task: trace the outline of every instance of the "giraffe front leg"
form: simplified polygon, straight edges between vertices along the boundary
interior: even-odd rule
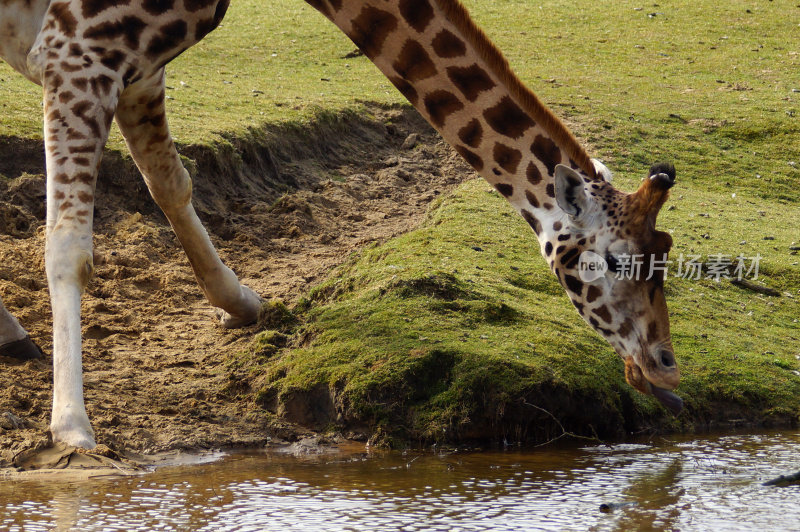
[[[241,285],[235,273],[222,263],[205,229],[196,214],[191,202],[192,185],[190,176],[183,166],[168,129],[164,104],[164,76],[163,69],[155,75],[130,86],[122,93],[116,115],[117,122],[138,167],[142,173],[151,195],[167,217],[189,260],[199,284],[211,304],[223,310],[220,323],[227,328],[236,328],[255,322],[263,300],[248,287]]]
[[[7,357],[24,361],[42,357],[42,352],[39,348],[30,338],[25,330],[11,313],[7,311],[0,298],[0,357]]]
[[[59,221],[53,229],[48,231],[45,258],[53,315],[53,398],[50,430],[54,441],[89,449],[95,448],[94,434],[85,407],[83,393],[80,304],[82,292],[93,271],[91,248],[91,227],[82,228],[70,223]]]
[[[96,176],[122,82],[104,73],[91,78],[85,71],[74,74],[72,78],[49,67],[43,75],[47,182],[47,206],[45,263],[53,315],[53,398],[50,430],[54,441],[88,449],[95,448],[94,434],[84,405],[83,388],[80,302],[82,293],[93,272],[92,225]]]

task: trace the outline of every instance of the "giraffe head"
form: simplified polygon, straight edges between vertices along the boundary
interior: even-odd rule
[[[656,218],[675,180],[675,169],[670,163],[653,165],[648,176],[636,192],[629,194],[616,190],[610,183],[610,172],[600,164],[597,173],[605,179],[590,179],[562,164],[555,168],[555,197],[563,215],[554,224],[552,236],[544,245],[547,259],[584,319],[612,345],[625,362],[625,380],[640,392],[653,395],[665,406],[676,413],[682,408],[682,400],[670,391],[679,385],[679,373],[670,337],[669,317],[663,290],[664,274],[672,239],[669,234],[655,229]]]

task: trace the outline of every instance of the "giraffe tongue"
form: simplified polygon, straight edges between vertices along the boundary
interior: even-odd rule
[[[671,391],[651,385],[652,394],[660,403],[671,411],[675,415],[679,414],[683,407],[683,400]]]

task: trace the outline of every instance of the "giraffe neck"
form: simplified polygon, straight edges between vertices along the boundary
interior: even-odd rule
[[[471,19],[463,6],[456,0],[307,0],[346,33],[417,109],[465,159],[515,207],[534,229],[543,244],[553,236],[552,231],[543,230],[543,222],[550,226],[564,215],[556,205],[553,177],[555,166],[560,163],[570,165],[590,178],[596,178],[595,167],[586,152],[567,129],[512,72],[503,56]]]

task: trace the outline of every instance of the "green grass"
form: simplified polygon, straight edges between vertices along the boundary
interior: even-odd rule
[[[632,191],[652,161],[674,160],[679,176],[670,205],[660,216],[660,227],[674,233],[674,254],[761,255],[761,281],[786,295],[770,298],[721,283],[670,278],[667,286],[674,341],[683,376],[680,392],[687,404],[686,423],[741,417],[796,421],[800,410],[800,304],[800,269],[788,246],[800,240],[800,122],[800,47],[794,38],[800,25],[798,2],[682,0],[667,3],[498,0],[465,0],[477,21],[498,44],[519,74],[616,173],[616,186]],[[330,384],[352,424],[364,424],[401,437],[446,438],[450,430],[467,437],[477,427],[503,426],[502,418],[549,421],[524,401],[556,412],[554,401],[574,397],[590,415],[594,404],[612,419],[596,421],[627,428],[650,419],[664,421],[662,410],[650,399],[634,393],[623,381],[621,363],[609,347],[582,322],[540,257],[531,232],[483,182],[472,182],[433,208],[422,229],[353,257],[295,311],[305,321],[294,341],[303,347],[289,350],[286,337],[269,333],[258,337],[253,355],[239,359],[262,377],[262,398]],[[359,108],[359,102],[398,103],[402,98],[365,58],[343,59],[354,47],[339,31],[300,0],[238,1],[219,30],[168,66],[168,105],[172,130],[181,144],[215,144],[275,121],[300,128],[323,108],[329,115]],[[41,137],[40,90],[2,66],[0,81],[3,116],[0,135]],[[111,148],[120,148],[119,133],[112,133]]]
[[[640,176],[653,160],[676,160],[680,178],[698,188],[717,191],[730,188],[767,198],[797,201],[793,186],[800,178],[800,105],[800,68],[800,48],[787,36],[795,34],[800,23],[800,6],[784,0],[765,2],[738,0],[725,2],[683,0],[658,5],[629,1],[618,2],[497,0],[466,0],[475,19],[499,45],[521,77],[593,147],[592,153],[621,175]],[[236,0],[220,28],[168,66],[169,119],[176,139],[183,144],[220,142],[224,134],[275,121],[304,122],[321,107],[334,112],[358,106],[358,101],[401,103],[401,96],[365,57],[343,59],[355,47],[341,32],[301,0],[273,0],[267,4],[250,0]],[[40,90],[4,65],[0,71],[3,112],[0,135],[41,137]],[[122,146],[117,132],[112,133],[111,147]]]
[[[336,27],[302,0],[273,0],[269,2],[238,0],[233,2],[221,26],[206,39],[186,52],[167,66],[168,115],[173,136],[182,144],[201,144],[221,141],[225,134],[277,121],[301,122],[310,118],[322,107],[335,111],[355,107],[358,101],[401,102],[403,98],[366,58],[344,59],[355,47]],[[4,117],[0,127],[0,135],[41,137],[41,90],[3,64],[0,73],[0,84],[3,88]],[[115,149],[124,146],[115,127],[109,145]]]

